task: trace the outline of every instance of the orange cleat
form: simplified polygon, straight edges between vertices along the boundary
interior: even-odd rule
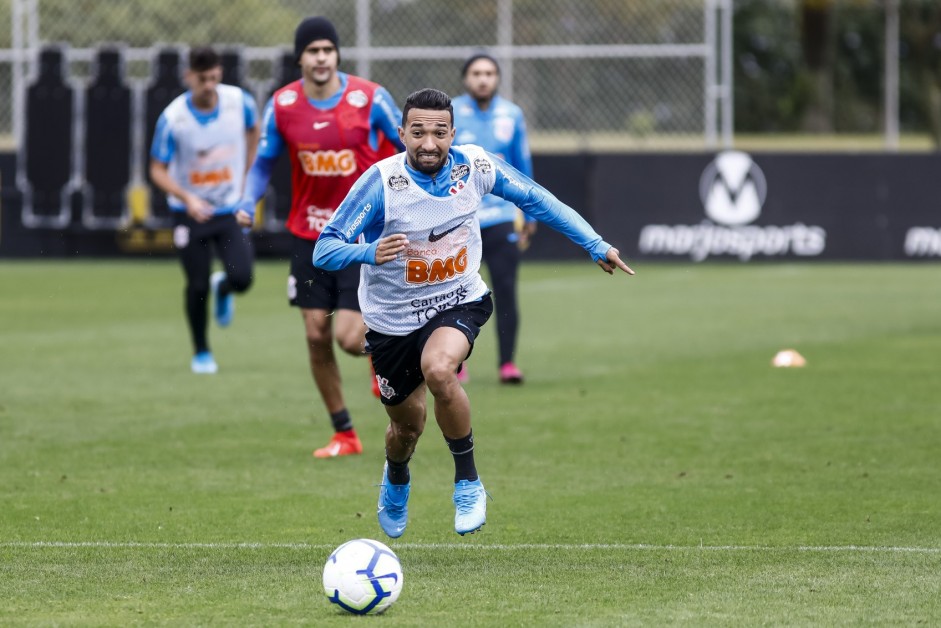
[[[347,430],[349,431],[335,433],[332,439],[325,447],[317,449],[312,453],[315,458],[329,458],[348,455],[362,454],[363,449],[362,444],[354,430]]]

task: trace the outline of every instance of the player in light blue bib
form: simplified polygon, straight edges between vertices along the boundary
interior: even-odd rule
[[[234,294],[245,292],[252,284],[253,256],[249,237],[238,224],[234,213],[239,206],[247,170],[253,160],[258,140],[257,107],[253,97],[239,87],[221,84],[222,70],[220,56],[210,47],[196,47],[191,50],[185,80],[189,89],[170,103],[158,119],[151,151],[150,176],[155,185],[167,194],[173,222],[173,239],[186,275],[185,305],[194,351],[190,369],[196,374],[216,373],[218,368],[208,342],[207,327],[209,294],[213,296],[213,314],[222,328],[231,324],[234,310]],[[211,274],[213,248],[221,259],[224,269]]]

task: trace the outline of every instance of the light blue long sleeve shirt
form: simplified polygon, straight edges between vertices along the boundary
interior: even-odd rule
[[[385,191],[379,169],[374,165],[367,170],[354,185],[318,239],[313,256],[314,265],[327,270],[335,271],[356,263],[375,264],[377,246],[385,227]],[[491,193],[512,203],[533,219],[544,223],[563,234],[588,252],[594,261],[604,260],[610,247],[576,211],[562,202],[530,178],[495,155],[487,152],[495,167],[495,181]],[[406,169],[410,178],[426,192],[437,197],[447,197],[452,183],[450,176],[452,168],[459,164],[470,165],[470,161],[460,146],[452,146],[446,163],[433,177],[413,169],[406,163]],[[389,159],[406,159],[405,153]],[[371,206],[369,211],[364,213],[361,208]],[[361,234],[364,243],[356,243]]]
[[[456,133],[455,144],[475,144],[496,155],[525,175],[532,178],[533,174],[532,160],[529,148],[525,119],[521,108],[512,102],[498,95],[494,96],[486,110],[481,110],[476,100],[466,93],[452,100]],[[517,212],[514,203],[491,194],[483,198],[478,216],[482,228],[515,220]]]

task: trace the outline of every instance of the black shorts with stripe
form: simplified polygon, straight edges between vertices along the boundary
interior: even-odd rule
[[[482,327],[493,313],[493,302],[489,294],[475,302],[461,304],[438,314],[422,327],[404,336],[392,336],[369,330],[366,334],[366,353],[370,354],[380,387],[381,401],[384,405],[393,406],[401,403],[425,381],[421,368],[421,356],[426,343],[434,331],[442,327],[450,327],[463,332],[471,345],[465,360],[471,355],[475,341]]]
[[[314,266],[312,260],[313,251],[316,241],[303,239],[295,236],[293,240],[290,268],[290,276],[288,280],[288,298],[290,305],[306,309],[323,309],[331,311],[342,309],[360,311],[358,292],[360,277],[360,265],[356,264],[338,271],[327,271]]]

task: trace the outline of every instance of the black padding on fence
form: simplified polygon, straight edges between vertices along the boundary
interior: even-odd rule
[[[154,64],[153,81],[146,91],[145,102],[145,163],[150,164],[150,151],[157,122],[162,112],[173,99],[185,91],[185,87],[181,81],[181,59],[180,52],[173,48],[166,48],[159,52]],[[169,209],[165,194],[150,182],[151,216],[159,221],[169,219]]]
[[[63,63],[63,50],[56,45],[42,48],[39,55],[38,74],[35,81],[27,88],[25,137],[26,157],[25,173],[32,190],[32,208],[35,215],[59,215],[62,203],[62,193],[71,176],[73,140],[73,89],[66,84]]]
[[[222,64],[223,75],[222,82],[226,84],[243,87],[244,79],[244,65],[241,50],[234,48],[223,50],[220,55]]]
[[[94,80],[86,90],[85,123],[86,127],[85,156],[86,178],[91,191],[93,213],[96,217],[115,218],[122,216],[125,204],[125,191],[131,176],[131,91],[123,82],[123,58],[120,50],[113,48],[103,48],[97,53]]]
[[[285,222],[289,214],[291,206],[291,195],[292,185],[290,159],[285,154],[277,162],[271,174],[266,205],[266,221]],[[281,55],[280,62],[276,67],[276,87],[272,93],[281,87],[301,78],[301,73],[293,52],[286,51]]]
[[[301,72],[293,53],[293,52],[286,51],[282,53],[277,69],[276,80],[277,89],[289,83],[297,80],[301,78]]]

